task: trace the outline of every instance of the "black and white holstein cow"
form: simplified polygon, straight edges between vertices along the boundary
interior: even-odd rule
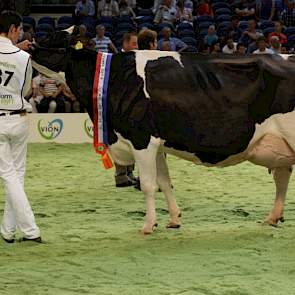
[[[155,193],[158,185],[165,196],[171,217],[167,227],[176,228],[181,225],[180,212],[173,194],[164,153],[172,154],[200,165],[223,167],[237,164],[247,160],[257,165],[262,165],[273,171],[276,188],[276,196],[274,206],[266,219],[267,224],[274,225],[283,220],[284,203],[292,166],[295,162],[295,64],[279,56],[208,56],[186,53],[151,51],[138,51],[129,53],[120,53],[112,57],[108,89],[108,110],[107,117],[111,156],[115,162],[121,165],[129,165],[136,162],[139,169],[141,189],[145,197],[146,215],[142,233],[151,234],[156,226]],[[76,50],[69,48],[64,52],[38,48],[35,52],[33,60],[55,71],[65,71],[67,82],[75,95],[87,109],[92,119],[92,91],[96,58],[96,53],[88,49]]]

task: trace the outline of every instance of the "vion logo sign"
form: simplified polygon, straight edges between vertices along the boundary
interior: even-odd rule
[[[45,120],[40,119],[38,122],[38,130],[40,134],[44,139],[48,140],[52,140],[58,137],[62,131],[63,129],[63,121],[60,119],[55,119],[49,122],[43,121]]]
[[[84,129],[87,135],[91,138],[93,138],[93,125],[90,119],[86,119],[84,122]]]

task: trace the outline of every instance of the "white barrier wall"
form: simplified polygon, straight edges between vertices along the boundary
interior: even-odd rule
[[[29,114],[30,127],[29,138],[29,143],[46,143],[50,142],[61,143],[92,143],[93,137],[93,125],[87,113],[67,114],[60,114]]]

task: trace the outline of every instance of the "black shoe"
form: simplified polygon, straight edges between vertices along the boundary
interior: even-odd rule
[[[134,186],[134,182],[132,180],[128,180],[128,181],[121,183],[117,183],[116,186],[117,187],[121,188],[124,187]]]
[[[30,241],[38,243],[42,243],[42,241],[41,237],[39,237],[31,239],[23,237],[23,238],[20,239],[20,242],[23,242]]]
[[[134,188],[140,191],[141,191],[140,181],[138,177],[137,180],[134,186]]]
[[[15,239],[7,239],[2,236],[1,236],[3,240],[7,243],[14,243],[15,241]]]

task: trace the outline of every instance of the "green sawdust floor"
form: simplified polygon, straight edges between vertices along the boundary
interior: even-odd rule
[[[183,227],[179,230],[165,229],[168,217],[162,193],[157,193],[157,208],[159,228],[153,235],[144,237],[137,234],[143,223],[144,211],[143,195],[132,188],[118,189],[114,187],[113,170],[105,171],[90,145],[77,145],[31,144],[29,148],[27,166],[26,189],[46,244],[20,243],[9,245],[0,241],[0,294],[100,294],[140,295],[147,294],[261,295],[268,294],[295,295],[295,183],[291,181],[285,215],[286,223],[277,228],[262,226],[261,222],[271,207],[274,197],[274,184],[266,169],[248,163],[224,169],[208,169],[168,156],[168,160],[175,194],[182,212]],[[2,196],[0,208],[4,208]]]

